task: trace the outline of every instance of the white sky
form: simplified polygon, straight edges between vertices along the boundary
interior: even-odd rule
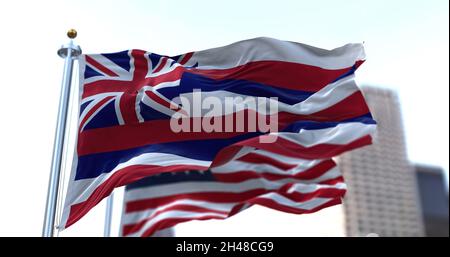
[[[448,0],[409,0],[283,1],[110,1],[0,1],[0,46],[2,50],[0,65],[0,118],[0,180],[3,184],[0,188],[0,236],[40,236],[43,218],[63,64],[56,52],[60,45],[67,42],[65,34],[68,28],[76,28],[79,33],[77,40],[85,53],[112,52],[133,48],[138,48],[161,54],[171,55],[220,46],[252,37],[265,36],[300,42],[324,48],[334,48],[350,42],[365,42],[368,61],[358,70],[357,79],[360,85],[366,84],[377,85],[397,90],[401,100],[409,158],[414,162],[438,165],[444,168],[448,177],[449,133],[449,31]],[[178,226],[177,236],[342,236],[341,206],[327,209],[315,214],[295,215],[258,208],[248,210],[226,221],[207,221],[186,223]],[[104,208],[103,202],[77,224],[60,234],[64,236],[102,236]],[[117,229],[120,195],[116,199],[116,205],[113,229]]]

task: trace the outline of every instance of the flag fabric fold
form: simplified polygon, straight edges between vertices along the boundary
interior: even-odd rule
[[[318,160],[310,160],[288,157],[260,150],[254,150],[249,153],[224,165],[216,167],[206,171],[191,171],[167,173],[150,176],[128,185],[125,190],[123,213],[121,221],[121,236],[150,236],[157,232],[170,228],[179,223],[194,220],[217,219],[224,219],[236,214],[256,204],[277,210],[297,214],[311,213],[332,205],[339,204],[346,191],[346,185],[334,161],[330,159]]]
[[[75,223],[117,187],[142,180],[151,184],[129,190],[130,200],[126,205],[123,235],[146,236],[184,221],[195,219],[225,218],[255,204],[293,213],[308,213],[338,203],[345,192],[345,185],[332,158],[342,153],[371,143],[371,135],[375,129],[375,123],[361,93],[354,80],[354,72],[365,60],[364,50],[362,44],[350,44],[331,50],[325,50],[297,43],[267,38],[256,38],[235,43],[227,46],[169,57],[140,50],[130,50],[116,53],[83,55],[80,61],[80,107],[77,145],[60,227],[64,229]],[[256,117],[258,124],[276,121],[269,131],[255,130],[250,117]],[[230,121],[235,121],[230,130],[226,127]],[[175,182],[169,178],[179,177]],[[275,109],[266,108],[275,104]]]

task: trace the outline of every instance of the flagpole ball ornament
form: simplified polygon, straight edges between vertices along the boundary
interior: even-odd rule
[[[77,31],[74,29],[69,29],[67,33],[67,36],[71,39],[69,43],[67,44],[62,45],[58,52],[57,52],[60,57],[65,58],[68,56],[69,50],[70,48],[70,57],[72,58],[76,58],[82,53],[81,48],[73,43],[73,39],[75,39],[77,35]]]
[[[71,39],[72,39],[76,38],[77,34],[77,31],[74,29],[69,29],[67,33],[67,36]]]

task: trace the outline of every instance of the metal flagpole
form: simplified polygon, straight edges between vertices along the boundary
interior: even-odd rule
[[[55,225],[55,216],[57,204],[59,183],[61,170],[62,157],[64,146],[64,139],[66,128],[67,113],[69,104],[69,100],[72,76],[73,64],[74,60],[81,54],[81,48],[73,43],[73,39],[77,36],[76,30],[72,29],[67,32],[67,36],[71,39],[69,43],[62,46],[57,52],[59,56],[65,59],[64,71],[62,85],[60,94],[60,98],[56,129],[51,167],[45,214],[42,237],[53,237]]]
[[[113,191],[107,199],[106,212],[105,216],[104,231],[104,237],[110,237],[111,235],[111,227],[112,219],[113,205],[114,193]]]

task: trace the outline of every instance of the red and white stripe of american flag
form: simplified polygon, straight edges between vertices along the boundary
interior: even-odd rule
[[[335,162],[331,159],[317,160],[308,160],[284,156],[261,150],[253,150],[238,159],[221,166],[210,169],[218,181],[208,182],[183,182],[147,187],[126,191],[124,198],[124,208],[121,223],[121,236],[149,236],[159,231],[163,231],[179,223],[192,220],[225,219],[255,204],[265,206],[273,209],[296,214],[311,213],[332,205],[339,204],[346,191],[346,186]]]

